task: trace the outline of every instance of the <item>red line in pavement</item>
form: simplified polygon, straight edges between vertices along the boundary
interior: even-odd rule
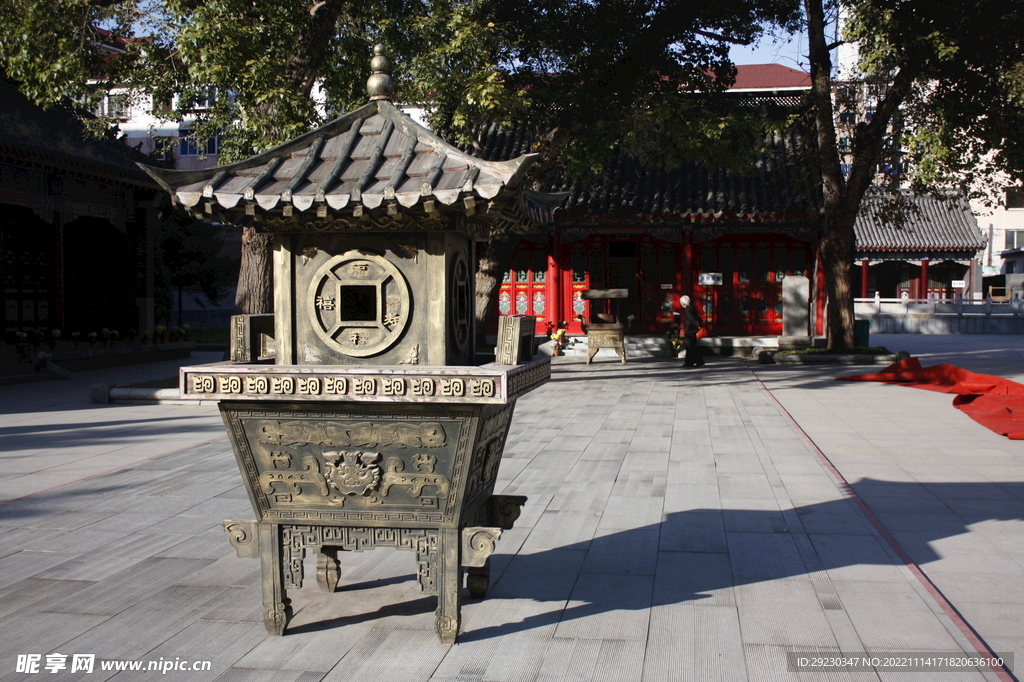
[[[156,455],[125,465],[116,467],[105,471],[90,475],[81,478],[27,494],[4,502],[0,502],[0,507],[24,499],[70,485],[134,466],[149,461],[195,447],[207,444],[228,436],[226,434],[208,440],[192,444],[170,451]]]
[[[754,371],[747,366],[749,370],[758,384],[818,457],[845,496],[855,503],[882,538],[886,541],[906,567],[910,571],[962,633],[980,655],[986,657],[996,657],[995,653],[954,607],[935,585],[883,526],[855,491],[845,478],[760,379]],[[1002,680],[1017,682],[1017,679],[1006,666],[990,666],[994,673]]]

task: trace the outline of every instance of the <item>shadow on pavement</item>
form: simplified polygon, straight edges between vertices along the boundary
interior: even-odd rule
[[[551,610],[499,625],[470,629],[459,637],[462,642],[482,640],[612,612],[645,610],[655,606],[712,599],[715,590],[860,566],[890,567],[902,564],[889,546],[878,536],[852,501],[841,499],[793,508],[803,529],[790,529],[785,520],[793,516],[779,511],[696,509],[668,514],[661,523],[600,536],[591,540],[513,557],[489,591],[488,598],[551,603]],[[926,543],[970,532],[970,524],[993,520],[1024,520],[1024,483],[906,483],[864,479],[853,486],[871,508],[873,501],[885,508],[887,500],[907,509],[879,511],[891,533],[912,532],[918,541],[909,552],[916,563],[923,564],[943,558]],[[294,632],[320,630],[390,615],[423,613],[434,608],[435,598],[427,597],[383,608],[371,613],[347,616],[303,625]]]

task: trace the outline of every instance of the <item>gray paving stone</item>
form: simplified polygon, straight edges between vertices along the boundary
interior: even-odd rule
[[[524,551],[532,552],[543,549],[566,548],[579,543],[586,545],[593,536],[602,517],[599,512],[585,511],[560,511],[551,510],[543,512],[523,546]]]
[[[556,637],[574,638],[631,640],[641,642],[646,639],[649,625],[649,609],[652,602],[653,576],[632,576],[600,574],[580,574],[555,633]]]
[[[0,559],[0,588],[8,587],[44,571],[58,563],[76,558],[78,555],[71,553],[64,553],[29,551],[21,550]]]
[[[643,680],[662,682],[693,680],[714,680],[724,682],[747,682],[747,674],[738,616],[735,607],[685,604],[664,604],[653,607],[651,614],[651,633],[644,662]]]
[[[604,460],[586,459],[585,452],[565,477],[567,481],[609,482],[614,483],[617,479],[621,466],[621,458]]]
[[[878,582],[860,582],[834,581],[835,588],[859,635],[867,650],[908,650],[961,651],[960,645],[933,615],[930,604],[925,603],[914,587],[906,581]]]
[[[234,623],[199,621],[189,626],[154,649],[146,653],[146,660],[187,661],[194,665],[199,660],[210,663],[208,671],[189,670],[176,675],[192,680],[209,681],[217,679],[231,668],[234,663],[266,637],[266,631],[261,623]],[[113,676],[113,680],[132,679],[132,675],[123,673]],[[197,651],[203,651],[202,657],[195,656]]]
[[[666,496],[667,486],[667,474],[663,472],[655,472],[622,470],[617,477],[611,493],[616,496],[639,497],[655,497],[662,498]]]
[[[717,509],[721,507],[721,503],[718,486],[713,484],[695,484],[675,483],[665,489],[664,509],[666,513],[682,511],[693,509]]]
[[[252,669],[231,667],[216,678],[215,682],[318,682],[323,679],[324,673],[311,673],[296,671],[285,671],[274,669]]]
[[[614,638],[603,638],[595,663],[594,672],[592,679],[596,682],[613,682],[641,680],[646,648],[644,642],[618,639]]]
[[[735,591],[743,644],[770,644],[786,646],[837,647],[837,643],[811,581],[799,578],[755,582],[743,581],[738,576]]]
[[[334,627],[281,637],[265,637],[237,659],[235,666],[241,668],[263,668],[287,671],[314,671],[324,675],[338,664],[339,660],[372,631],[373,625],[369,621],[361,623],[353,623],[340,627]],[[380,631],[381,636],[387,633]]]
[[[669,454],[667,451],[661,452],[631,451],[626,454],[622,461],[621,471],[627,471],[661,473],[666,473],[669,462]]]
[[[598,512],[602,511],[606,505],[613,486],[612,482],[572,481],[570,477],[552,498],[547,508],[551,510],[584,510]]]
[[[84,580],[62,580],[48,579],[41,577],[33,577],[22,580],[0,590],[0,620],[6,619],[22,611],[37,610],[40,604],[44,604],[59,600],[89,586],[92,582]]]
[[[689,604],[735,607],[732,576],[728,555],[724,553],[684,552],[669,552],[663,551],[659,553],[655,577],[653,600],[654,605]]]
[[[457,680],[476,679],[498,682],[517,682],[521,680],[535,680],[539,674],[545,658],[545,650],[551,640],[549,636],[538,636],[535,631],[510,633],[495,641],[489,641],[477,651],[471,649],[485,643],[480,640],[472,640],[455,648],[447,654],[432,679],[444,679],[453,668],[458,667],[458,674],[448,678]],[[449,666],[449,659],[456,665]]]
[[[369,652],[359,652],[363,654],[346,664],[346,659],[354,655],[356,650],[352,650],[322,679],[326,682],[358,681],[363,682],[390,682],[394,680],[422,680],[427,679],[440,662],[451,646],[438,644],[436,635],[431,631],[397,631],[388,633],[379,643],[374,651],[389,652],[401,651],[402,655],[374,655]]]
[[[924,645],[929,649],[969,646],[956,626],[845,498],[812,448],[740,360],[714,359],[700,372],[682,373],[677,362],[555,364],[555,382],[519,401],[497,489],[531,498],[515,528],[503,535],[493,559],[490,597],[463,603],[464,632],[457,647],[439,645],[432,631],[436,599],[417,592],[414,555],[391,550],[343,554],[341,587],[329,596],[311,584],[290,592],[297,613],[286,637],[262,635],[259,562],[236,559],[218,526],[222,519],[254,517],[214,411],[206,410],[216,441],[145,460],[149,437],[168,424],[181,431],[196,423],[171,411],[135,408],[132,424],[109,431],[75,426],[83,420],[64,418],[59,437],[81,439],[75,466],[117,460],[123,469],[0,506],[0,579],[13,581],[0,591],[0,654],[26,644],[44,654],[73,640],[121,648],[131,658],[179,655],[178,648],[213,650],[217,669],[196,679],[252,680],[331,679],[539,680],[796,679],[784,666],[785,651]],[[818,368],[809,373],[757,365],[758,376],[843,474],[893,535],[988,642],[1024,649],[1024,629],[1014,618],[1024,599],[1015,586],[1024,572],[1024,468],[1016,445],[983,432],[951,410],[948,396],[895,387],[830,381],[841,370]],[[59,468],[60,448],[47,447],[27,428],[20,452],[37,452],[37,462]],[[26,548],[55,538],[81,550],[60,555]],[[552,414],[550,407],[571,386],[578,399]],[[167,617],[160,623],[141,613],[156,603]],[[0,486],[24,485],[30,469]],[[129,644],[131,630],[138,630],[142,644]],[[827,679],[879,679],[874,674]]]
[[[700,509],[667,513],[661,525],[660,551],[693,552],[727,552],[728,548],[722,512],[718,510],[709,510]]]
[[[599,528],[610,529],[632,529],[646,527],[656,527],[663,519],[664,500],[660,497],[638,497],[619,495],[610,495],[600,519]]]
[[[532,599],[541,602],[564,602],[569,599],[586,556],[586,550],[553,549],[537,553],[517,555],[511,562],[502,577],[491,588],[488,593],[489,597],[509,599],[517,598]]]
[[[859,535],[873,535],[875,532],[860,510],[847,500],[838,500],[825,503],[800,506],[794,510],[799,519],[799,525],[808,533]]]
[[[174,584],[179,580],[213,561],[205,559],[149,558],[133,565],[76,593],[72,596],[48,606],[50,610],[110,616],[129,608],[146,598]]]
[[[7,665],[19,654],[46,654],[60,651],[78,632],[84,632],[107,620],[110,616],[81,614],[68,612],[44,611],[32,608],[6,619],[0,629],[0,659]],[[79,650],[74,653],[100,653],[98,652]]]
[[[768,581],[806,575],[807,568],[802,560],[792,537],[787,533],[727,532],[728,549],[734,577],[738,582],[759,581]]]
[[[98,658],[111,659],[125,659],[140,658],[139,653],[150,651],[186,628],[208,610],[207,604],[226,589],[221,587],[170,586],[161,590],[153,590],[146,597],[68,642],[65,646],[73,651],[86,652],[96,652]]]
[[[591,542],[582,570],[585,573],[599,573],[629,575],[654,575],[657,562],[660,528],[656,526],[623,530],[599,529]]]
[[[553,639],[547,647],[541,670],[537,678],[538,682],[553,682],[567,680],[574,682],[583,682],[592,680],[601,645],[600,640],[573,640]]]
[[[96,582],[137,564],[140,560],[127,559],[109,556],[98,556],[94,554],[77,556],[66,561],[57,561],[54,565],[54,559],[61,556],[50,553],[52,568],[37,573],[34,577],[59,580],[82,581]]]

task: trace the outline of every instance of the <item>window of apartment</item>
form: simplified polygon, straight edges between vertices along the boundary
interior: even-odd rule
[[[177,140],[172,137],[167,137],[159,136],[153,138],[153,150],[151,155],[155,160],[164,161],[168,161],[173,160],[173,149]]]
[[[179,130],[179,156],[199,156],[201,148],[204,155],[217,155],[219,152],[219,135],[208,138],[203,145],[199,145],[190,130]]]
[[[854,112],[842,112],[839,116],[839,122],[842,124],[855,125],[857,122],[857,114]]]
[[[1005,190],[1005,205],[1007,209],[1024,209],[1024,188],[1009,188]]]
[[[205,92],[200,92],[195,95],[190,104],[183,107],[184,110],[195,111],[205,110],[213,106],[216,100],[215,93],[211,88]],[[188,101],[187,98],[184,102],[179,102],[183,105]],[[187,97],[187,95],[182,95],[178,97]]]
[[[128,94],[108,94],[101,98],[97,103],[95,112],[97,116],[111,118],[123,123],[128,121],[130,104]]]
[[[1005,230],[1005,239],[1004,250],[1019,249],[1024,248],[1024,230]]]
[[[173,109],[173,104],[171,98],[159,99],[154,98],[152,105],[152,112],[157,115],[170,113]]]
[[[858,98],[858,94],[856,86],[850,85],[844,85],[839,88],[839,96],[842,102],[850,104],[856,102]]]

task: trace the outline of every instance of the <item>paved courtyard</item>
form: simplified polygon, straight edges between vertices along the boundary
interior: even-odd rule
[[[237,559],[219,522],[254,517],[215,407],[89,404],[87,387],[96,380],[121,383],[173,375],[168,363],[77,374],[75,379],[0,387],[0,681],[33,679],[36,674],[17,671],[19,656],[39,655],[39,674],[54,680],[150,679],[157,672],[100,670],[106,660],[180,667],[198,662],[207,670],[170,670],[166,679],[239,681],[448,680],[985,680],[1014,679],[1006,670],[793,672],[786,654],[809,655],[1011,652],[1024,657],[1024,444],[991,433],[951,406],[951,396],[897,386],[832,381],[869,368],[768,366],[717,357],[700,369],[683,369],[680,361],[556,363],[551,382],[518,402],[497,491],[530,497],[523,515],[498,543],[487,600],[464,599],[462,634],[457,645],[441,645],[433,632],[435,598],[418,593],[414,554],[385,549],[342,555],[342,580],[332,596],[318,592],[314,583],[292,594],[296,615],[284,637],[268,637],[262,624],[259,561]],[[1024,336],[873,336],[871,342],[920,355],[925,365],[943,361],[1024,382]],[[75,654],[96,654],[94,672],[69,672]],[[67,668],[51,674],[45,667],[50,654],[66,656]]]

